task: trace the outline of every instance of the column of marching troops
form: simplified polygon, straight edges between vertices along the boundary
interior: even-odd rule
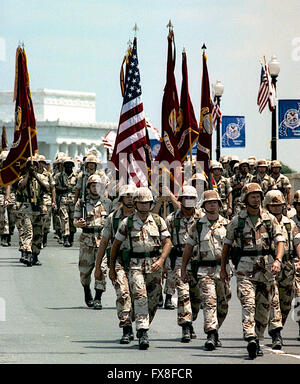
[[[86,305],[95,309],[102,309],[101,297],[106,288],[107,273],[116,292],[116,308],[122,335],[119,343],[128,344],[134,339],[133,322],[135,326],[140,350],[149,348],[148,330],[158,308],[175,309],[172,298],[177,290],[177,323],[182,329],[181,343],[187,343],[196,337],[193,324],[202,308],[204,321],[204,331],[207,336],[204,348],[210,351],[222,346],[219,336],[220,329],[227,315],[231,292],[230,280],[235,275],[237,283],[237,295],[241,303],[243,337],[247,344],[247,351],[251,359],[263,354],[259,341],[263,339],[266,328],[272,339],[272,349],[281,349],[283,344],[281,333],[290,311],[296,307],[300,294],[300,189],[293,196],[289,179],[281,173],[280,161],[256,160],[255,156],[240,160],[235,156],[222,156],[220,162],[211,161],[210,170],[216,185],[210,190],[205,179],[192,163],[193,176],[185,182],[177,197],[160,180],[158,193],[154,194],[150,187],[119,186],[107,169],[102,169],[96,154],[92,152],[85,155],[78,170],[74,160],[63,153],[58,153],[52,165],[43,155],[37,155],[27,160],[24,172],[16,183],[0,190],[0,230],[2,246],[9,246],[16,225],[19,235],[20,262],[29,267],[41,264],[39,258],[40,250],[47,246],[47,237],[51,229],[51,220],[58,243],[65,247],[72,247],[77,228],[81,229],[78,267]],[[91,293],[91,282],[93,270],[95,295]],[[1,152],[1,165],[8,153]]]

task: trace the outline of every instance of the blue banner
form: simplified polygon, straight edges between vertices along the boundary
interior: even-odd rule
[[[222,148],[241,148],[245,147],[245,116],[222,116]]]
[[[279,133],[278,135],[279,139],[287,139],[300,138],[300,100],[285,99],[287,100],[279,100],[278,105],[278,125]]]

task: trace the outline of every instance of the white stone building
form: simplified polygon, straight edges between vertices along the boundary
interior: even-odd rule
[[[73,157],[84,155],[91,148],[97,149],[102,160],[106,162],[107,156],[107,152],[101,141],[108,131],[117,131],[118,123],[102,122],[96,122],[96,93],[63,91],[44,89],[39,89],[31,92],[32,99],[37,126],[37,136],[39,153],[44,155],[52,162],[57,152],[64,152]],[[13,101],[13,91],[0,91],[0,124],[6,126],[9,147],[13,140],[15,103]]]

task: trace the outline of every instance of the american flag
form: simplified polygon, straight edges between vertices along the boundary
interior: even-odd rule
[[[148,186],[148,177],[146,165],[142,168],[141,163],[147,164],[147,149],[149,145],[146,129],[145,115],[143,110],[142,93],[140,82],[140,76],[137,53],[137,42],[135,36],[131,53],[129,57],[128,68],[125,81],[125,89],[122,108],[120,116],[118,130],[112,157],[111,159],[118,170],[126,168],[128,175],[128,183],[134,183],[138,186]]]
[[[275,92],[268,69],[266,65],[262,65],[261,69],[260,84],[257,100],[257,104],[259,107],[259,112],[261,113],[264,109],[268,103],[270,112],[274,109],[275,105]]]
[[[212,120],[214,128],[215,130],[217,127],[217,119],[219,116],[220,120],[220,125],[221,123],[222,113],[217,101],[217,97],[218,96],[214,95],[212,103],[213,106],[212,111]]]

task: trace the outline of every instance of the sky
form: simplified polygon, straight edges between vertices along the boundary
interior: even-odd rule
[[[0,0],[0,91],[13,89],[15,70],[15,54],[19,41],[24,41],[27,58],[31,90],[44,88],[59,90],[96,92],[96,118],[98,122],[118,122],[122,103],[119,78],[121,65],[128,41],[134,38],[133,26],[137,23],[137,43],[142,92],[145,113],[156,128],[161,129],[161,106],[166,77],[168,23],[170,19],[174,27],[176,50],[176,63],[175,72],[178,96],[181,88],[181,51],[186,48],[190,95],[198,122],[200,115],[201,80],[202,76],[202,44],[206,44],[207,65],[211,84],[219,80],[224,84],[224,92],[220,102],[223,115],[245,116],[246,126],[246,147],[237,149],[221,149],[221,155],[236,155],[241,159],[253,155],[259,158],[270,159],[271,115],[267,108],[260,115],[256,102],[260,76],[260,61],[265,56],[268,63],[274,53],[280,62],[280,71],[277,84],[277,99],[300,99],[300,0],[290,0],[286,2],[278,0],[136,0]],[[278,158],[296,171],[300,171],[299,151],[300,141],[292,139],[277,141]]]

